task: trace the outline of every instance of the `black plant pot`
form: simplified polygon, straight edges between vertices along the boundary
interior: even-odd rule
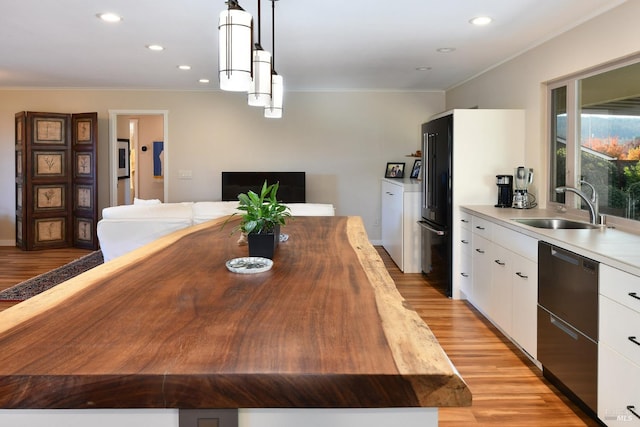
[[[274,233],[256,234],[249,234],[248,236],[249,256],[256,257],[261,257],[273,259],[274,253],[279,241],[279,227],[276,228]]]

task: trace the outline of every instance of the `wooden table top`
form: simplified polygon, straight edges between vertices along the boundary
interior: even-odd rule
[[[233,274],[226,269],[225,260],[247,255],[247,247],[237,245],[238,235],[229,236],[233,223],[221,230],[222,219],[182,230],[96,268],[0,313],[0,408],[116,408],[361,407],[470,406],[471,394],[424,321],[401,298],[375,249],[370,245],[359,217],[298,217],[281,230],[291,237],[279,245],[270,271],[253,275]]]

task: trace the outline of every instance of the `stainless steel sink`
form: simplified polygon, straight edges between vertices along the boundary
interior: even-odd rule
[[[600,226],[584,222],[570,220],[562,218],[523,218],[519,219],[512,219],[519,223],[537,228],[554,229],[600,229]]]

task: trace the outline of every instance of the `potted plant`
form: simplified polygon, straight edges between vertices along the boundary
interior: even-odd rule
[[[285,225],[287,219],[291,216],[289,207],[280,203],[277,199],[277,191],[279,187],[279,182],[268,186],[265,180],[259,195],[252,191],[238,195],[239,203],[238,210],[242,211],[241,216],[241,223],[235,228],[247,236],[249,248],[249,256],[258,256],[272,259],[276,247],[279,241],[280,227]]]

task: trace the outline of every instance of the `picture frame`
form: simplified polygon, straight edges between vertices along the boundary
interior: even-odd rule
[[[66,145],[65,126],[65,118],[35,118],[33,125],[33,130],[34,134],[33,143],[38,144],[61,145]]]
[[[417,158],[414,162],[414,163],[410,177],[412,179],[420,179],[421,175],[422,160]]]
[[[164,141],[153,141],[153,174],[154,178],[163,178],[164,173],[163,169],[164,157]]]
[[[130,177],[130,139],[117,139],[117,153],[118,171],[117,175],[118,179],[125,179]]]
[[[66,198],[65,191],[65,184],[51,184],[47,185],[35,185],[33,198],[34,206],[34,212],[52,210],[61,210],[65,209],[65,202]]]
[[[75,176],[78,177],[90,178],[93,177],[93,153],[89,152],[76,152],[75,161]]]
[[[65,177],[65,164],[64,157],[66,153],[62,151],[53,151],[49,152],[39,151],[34,151],[33,153],[34,163],[33,161],[34,168],[33,170],[34,178],[47,177]]]
[[[90,185],[77,185],[75,188],[74,209],[88,210],[91,211],[93,208],[93,187]]]
[[[403,178],[404,174],[405,162],[388,162],[386,167],[385,174],[385,178]]]

